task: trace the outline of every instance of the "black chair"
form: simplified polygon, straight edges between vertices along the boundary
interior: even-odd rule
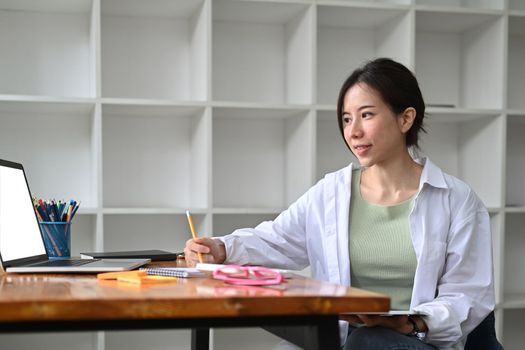
[[[466,344],[464,350],[503,350],[503,346],[499,342],[496,337],[495,326],[495,319],[494,312],[491,312],[472,332],[468,335]]]

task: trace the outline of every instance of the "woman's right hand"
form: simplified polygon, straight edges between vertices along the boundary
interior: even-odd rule
[[[186,243],[184,250],[185,259],[187,267],[194,267],[197,263],[201,262],[199,259],[199,252],[202,257],[202,263],[215,263],[220,264],[224,262],[226,258],[226,250],[223,242],[219,240],[205,237],[200,237],[196,239],[189,239]]]

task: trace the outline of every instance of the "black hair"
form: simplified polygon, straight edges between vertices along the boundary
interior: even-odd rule
[[[358,83],[362,83],[379,93],[382,98],[385,102],[396,115],[400,114],[408,108],[413,107],[416,111],[416,116],[412,126],[406,135],[406,143],[407,147],[419,148],[418,141],[420,131],[426,132],[423,126],[423,121],[425,114],[425,104],[417,80],[412,72],[402,64],[388,58],[377,58],[366,63],[362,66],[353,71],[343,84],[340,90],[337,105],[337,115],[340,132],[344,140],[343,113],[344,98],[348,90]]]

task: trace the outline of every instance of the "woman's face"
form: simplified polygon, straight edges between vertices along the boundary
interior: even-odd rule
[[[378,164],[382,164],[402,155],[406,150],[405,133],[402,131],[406,128],[402,116],[397,116],[383,100],[380,94],[365,84],[360,83],[353,86],[345,94],[343,106],[343,119],[344,137],[351,150],[360,162],[362,166],[369,167]]]

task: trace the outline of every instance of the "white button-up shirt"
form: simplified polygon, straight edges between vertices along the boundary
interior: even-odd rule
[[[411,235],[417,260],[411,303],[411,309],[421,312],[429,329],[425,341],[442,349],[463,349],[466,337],[495,307],[493,278],[491,232],[488,212],[471,188],[456,178],[443,172],[429,160],[425,158],[417,161],[424,166],[413,209],[409,217]],[[274,220],[264,222],[256,227],[237,230],[231,234],[220,238],[225,243],[228,263],[261,265],[298,270],[310,265],[313,278],[350,286],[350,265],[348,240],[349,212],[352,170],[355,166],[351,164],[341,170],[328,174]],[[342,323],[341,332],[343,343],[347,333],[347,324]]]

